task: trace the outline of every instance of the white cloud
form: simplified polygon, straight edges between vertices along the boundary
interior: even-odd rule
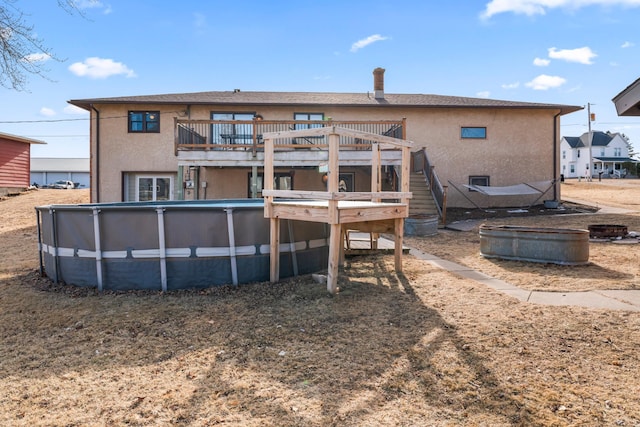
[[[561,86],[566,83],[566,79],[558,76],[551,76],[542,74],[538,76],[531,81],[526,83],[525,85],[535,90],[547,90],[551,88],[556,88]]]
[[[634,42],[626,41],[621,45],[621,48],[629,48],[635,46]]]
[[[53,109],[46,107],[42,107],[40,110],[40,114],[44,116],[50,117],[56,115],[56,113]]]
[[[573,49],[563,49],[559,50],[554,47],[548,49],[550,59],[551,58],[564,60],[568,62],[574,62],[584,64],[590,64],[594,63],[591,60],[597,56],[589,47],[585,47]]]
[[[193,14],[194,20],[194,27],[197,29],[202,29],[207,27],[207,20],[205,15],[201,13],[197,12]]]
[[[575,10],[583,7],[595,5],[608,6],[640,7],[640,0],[491,0],[486,5],[485,9],[480,16],[483,19],[488,19],[497,14],[511,12],[517,14],[523,14],[528,16],[539,15],[545,15],[548,10],[559,8],[571,9]]]
[[[536,57],[533,62],[534,65],[537,66],[544,67],[549,65],[550,64],[550,60]]]
[[[514,82],[516,83],[503,84],[501,87],[504,89],[514,89],[518,88],[520,84],[519,82]]]
[[[129,78],[132,77],[136,77],[135,72],[122,63],[113,61],[112,59],[106,59],[95,57],[91,57],[82,62],[77,62],[69,66],[69,70],[74,74],[81,77],[87,77],[95,79],[103,79],[115,75],[124,75]]]
[[[476,96],[480,98],[489,98],[490,96],[490,92],[488,91],[481,91],[476,93]]]
[[[23,59],[24,61],[32,63],[37,62],[45,62],[51,59],[51,55],[44,53],[33,53],[35,54],[30,54],[24,57]]]
[[[351,52],[355,52],[360,49],[365,47],[375,42],[379,41],[383,41],[388,39],[388,37],[382,36],[378,34],[374,34],[364,39],[362,39],[352,44],[351,48]]]
[[[87,114],[89,113],[85,110],[74,105],[67,105],[63,110],[65,114],[78,115]]]

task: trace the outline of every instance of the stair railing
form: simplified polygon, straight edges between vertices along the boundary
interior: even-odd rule
[[[412,159],[413,171],[422,173],[425,177],[428,184],[442,223],[446,225],[447,188],[447,185],[442,185],[435,171],[435,167],[431,164],[424,148],[412,153]]]

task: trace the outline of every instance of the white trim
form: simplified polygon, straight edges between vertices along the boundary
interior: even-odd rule
[[[153,191],[153,196],[151,201],[157,201],[157,181],[158,179],[162,179],[169,178],[169,200],[174,200],[175,174],[134,174],[135,190],[135,201],[138,202],[140,201],[140,179],[152,179],[152,185],[156,190],[156,191]]]

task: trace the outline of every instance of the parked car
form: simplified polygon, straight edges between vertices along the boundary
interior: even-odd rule
[[[75,188],[75,184],[71,181],[67,180],[58,180],[53,184],[53,188],[58,189],[71,189]]]

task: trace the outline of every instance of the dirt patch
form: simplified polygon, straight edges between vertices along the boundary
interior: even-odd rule
[[[340,294],[331,296],[307,275],[276,284],[253,284],[194,291],[105,293],[54,284],[38,275],[34,205],[87,202],[86,190],[41,190],[0,202],[0,407],[0,425],[285,425],[325,426],[396,425],[624,425],[640,425],[640,353],[640,313],[526,304],[407,256],[404,275],[394,274],[392,256],[350,258],[339,276]],[[408,241],[424,250],[530,289],[631,289],[637,286],[637,247],[592,243],[589,266],[561,267],[506,261],[490,261],[479,257],[477,229],[467,232],[441,230],[436,236]],[[590,223],[621,223],[636,231],[640,226],[637,213],[617,215],[553,215],[544,217],[544,225],[583,228]],[[484,219],[489,222],[529,225],[539,224],[540,217]],[[574,193],[591,190],[576,184]]]

